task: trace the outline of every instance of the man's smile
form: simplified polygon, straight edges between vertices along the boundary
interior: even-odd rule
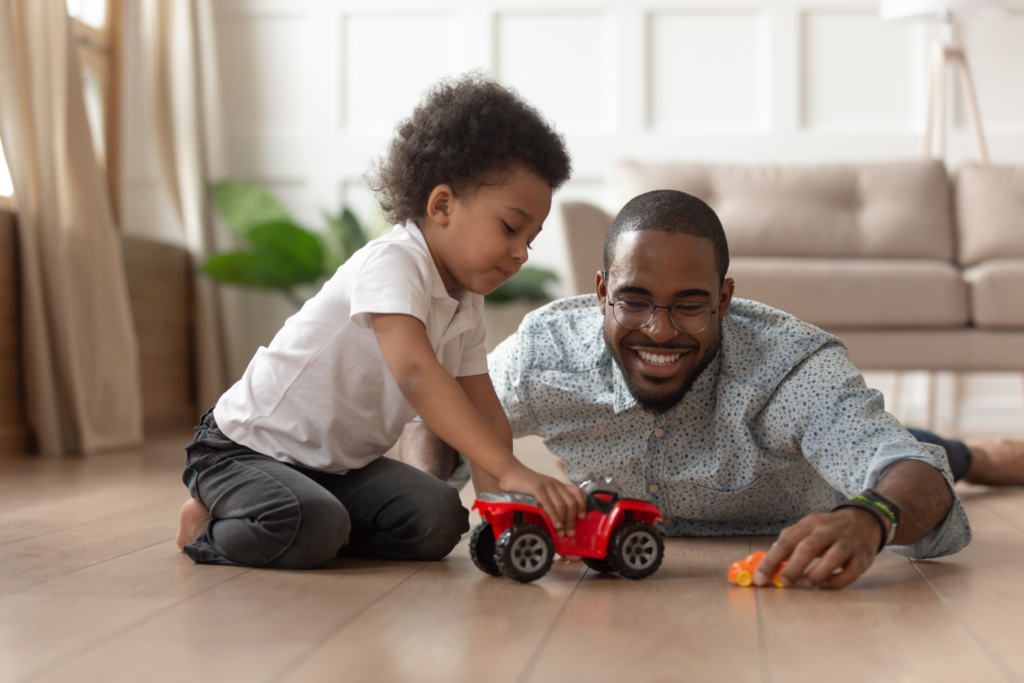
[[[666,378],[671,377],[678,373],[695,348],[674,348],[670,349],[636,345],[628,345],[627,349],[630,353],[641,374],[649,377]]]

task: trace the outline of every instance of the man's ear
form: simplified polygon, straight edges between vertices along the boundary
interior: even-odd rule
[[[733,297],[735,288],[735,281],[731,278],[726,278],[723,284],[722,291],[720,296],[718,316],[724,320]]]
[[[607,284],[605,278],[605,273],[602,271],[597,271],[596,276],[596,291],[600,306],[603,308],[607,297]]]
[[[450,215],[453,201],[455,194],[451,187],[447,185],[438,185],[432,191],[428,199],[426,214],[434,222],[442,226],[447,226],[451,219]]]

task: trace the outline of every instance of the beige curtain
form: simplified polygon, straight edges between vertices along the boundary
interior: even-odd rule
[[[143,418],[137,344],[131,314],[122,257],[107,190],[95,159],[83,101],[80,70],[64,0],[0,0],[0,136],[7,156],[17,200],[22,281],[24,366],[28,420],[43,453],[91,452],[141,442]]]
[[[178,216],[186,244],[197,264],[203,262],[215,249],[216,235],[208,190],[209,182],[223,175],[223,161],[218,77],[212,9],[209,0],[142,0],[141,34],[150,109],[153,114],[149,133],[158,154],[163,184]],[[232,317],[238,315],[238,305],[232,298],[236,294],[224,290],[206,277],[197,276],[195,280],[196,306],[195,342],[197,354],[196,377],[200,410],[213,405],[230,383],[228,351],[231,334],[241,328]]]

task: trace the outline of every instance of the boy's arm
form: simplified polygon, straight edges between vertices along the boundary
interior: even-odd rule
[[[459,384],[491,430],[509,450],[512,450],[513,436],[510,424],[501,403],[496,394],[489,375],[484,374],[456,378]],[[499,481],[470,461],[470,471],[476,492],[500,492]]]
[[[508,439],[506,443],[495,434],[457,381],[438,362],[422,322],[413,316],[397,314],[371,314],[373,328],[384,359],[400,390],[424,421],[439,438],[466,455],[469,460],[496,480],[501,490],[527,493],[534,496],[549,513],[556,528],[572,535],[575,516],[585,514],[585,500],[581,491],[528,469],[516,460],[511,451],[511,431],[505,419]],[[493,411],[493,406],[486,398],[483,410]],[[493,402],[501,410],[495,395]]]

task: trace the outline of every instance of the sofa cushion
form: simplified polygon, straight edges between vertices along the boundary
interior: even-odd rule
[[[965,271],[964,278],[968,283],[970,296],[972,319],[976,326],[987,328],[1019,328],[1024,326],[1024,259],[999,259],[988,261]]]
[[[614,182],[623,204],[636,195],[656,189],[675,189],[694,194],[710,204],[722,220],[733,256],[861,257],[910,257],[953,260],[954,250],[948,181],[944,167],[939,161],[916,161],[902,163],[816,166],[741,166],[698,164],[661,164],[626,162],[617,165]]]
[[[788,312],[805,321],[824,328],[944,328],[965,326],[969,319],[967,286],[956,267],[946,261],[915,259],[832,259],[737,257],[731,262],[729,276],[736,280],[735,296],[753,299]]]
[[[971,165],[960,168],[956,186],[957,226],[959,241],[959,261],[964,265],[973,265],[989,259],[1000,258],[1024,258],[1024,168]]]

